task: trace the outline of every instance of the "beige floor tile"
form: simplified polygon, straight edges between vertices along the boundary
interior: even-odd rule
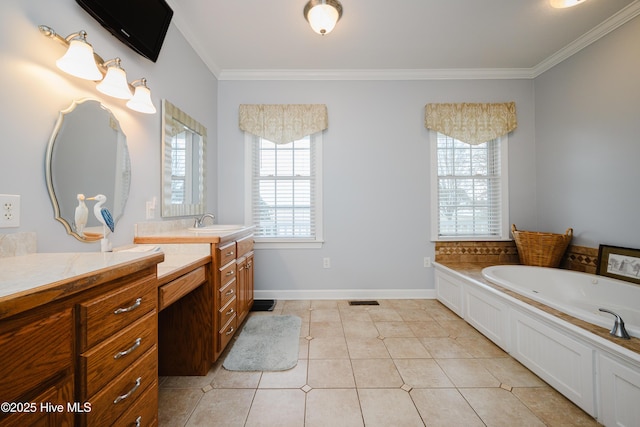
[[[471,336],[482,336],[477,330],[463,320],[459,318],[455,319],[450,319],[443,321],[436,319],[446,331],[448,331],[450,337]]]
[[[440,338],[420,338],[420,340],[425,347],[434,358],[472,358],[472,355],[468,352],[454,339],[447,337]]]
[[[472,336],[466,335],[468,336],[458,336],[456,340],[462,347],[474,357],[479,358],[485,358],[508,357],[508,354],[488,339],[481,335]]]
[[[346,337],[376,337],[380,334],[373,321],[352,321],[354,322],[343,323],[343,329]]]
[[[450,388],[455,386],[454,385],[434,359],[399,359],[394,361],[395,365],[405,384],[413,388],[441,388],[446,387]]]
[[[347,343],[350,359],[364,359],[385,358],[389,358],[391,357],[383,341],[376,337],[371,338],[347,338]]]
[[[499,358],[481,359],[486,369],[502,383],[512,387],[541,387],[546,385],[546,383],[514,359],[509,357],[505,357],[503,358]]]
[[[303,323],[306,322],[308,323],[310,320],[310,316],[311,310],[307,308],[308,309],[298,308],[287,308],[285,307],[282,311],[283,316],[284,315],[294,315],[300,317]]]
[[[308,360],[299,360],[297,365],[293,368],[285,371],[263,372],[258,388],[260,389],[291,388],[299,388],[303,386],[307,383],[307,372]]]
[[[307,310],[311,308],[311,301],[309,300],[285,300],[287,301],[283,301],[283,310]]]
[[[380,335],[384,337],[415,337],[413,333],[407,324],[403,321],[384,321],[380,322],[375,322],[375,326],[379,332]]]
[[[314,337],[309,343],[309,359],[348,359],[349,357],[345,338],[339,337],[320,337],[316,338]]]
[[[517,397],[535,414],[548,426],[599,426],[596,420],[572,403],[559,393],[550,387],[546,386],[545,387],[529,388],[513,388],[513,394]]]
[[[459,390],[473,409],[480,417],[486,425],[499,427],[528,426],[534,427],[541,426],[545,424],[515,396],[511,392],[498,388],[464,388]]]
[[[205,394],[185,426],[192,427],[200,426],[205,427],[243,427],[250,409],[255,392],[253,389],[235,390],[226,390],[214,389]]]
[[[306,405],[305,427],[357,427],[364,426],[357,391],[354,389],[314,389],[307,393]]]
[[[384,343],[389,353],[393,359],[412,358],[431,358],[430,354],[417,337],[385,337]]]
[[[391,359],[359,359],[351,361],[355,378],[357,388],[368,388],[399,387],[403,385],[403,381],[394,363]]]
[[[397,312],[405,322],[411,321],[428,321],[434,319],[429,315],[427,311],[421,308],[419,309],[398,309]]]
[[[348,307],[344,309],[340,308],[340,314],[343,325],[348,324],[352,322],[372,322],[369,311],[365,309],[361,308],[354,308]]]
[[[421,300],[407,299],[401,299],[399,300],[389,299],[387,300],[381,300],[379,304],[401,310],[412,309],[422,309],[423,307]]]
[[[407,325],[411,330],[415,336],[420,338],[427,337],[449,337],[449,332],[443,328],[437,321],[433,320],[428,320],[426,321],[413,321],[407,322]]]
[[[472,359],[436,359],[437,362],[456,387],[500,387],[500,381],[491,374],[483,365],[482,360]]]
[[[400,389],[363,389],[358,391],[364,420],[366,427],[378,427],[401,426],[405,427],[418,426],[422,427],[424,425],[419,414],[408,393]]]
[[[183,426],[198,404],[204,393],[199,389],[193,388],[189,389],[165,388],[159,394],[158,408],[159,406],[158,417],[159,425],[168,426]]]
[[[372,320],[377,322],[380,321],[401,321],[403,320],[396,310],[392,308],[377,307],[369,309],[369,314]]]
[[[274,389],[260,390],[259,388],[256,392],[245,426],[248,427],[299,427],[304,425],[305,398],[305,394],[302,390],[296,389]]]
[[[307,384],[314,389],[319,388],[355,388],[355,380],[350,360],[344,359],[339,359],[315,360],[309,360],[308,369],[308,375]]]
[[[476,427],[482,427],[485,425],[459,392],[454,388],[445,388],[441,389],[415,389],[411,390],[410,395],[427,427],[449,427],[453,426]]]
[[[315,322],[341,322],[340,314],[339,309],[335,308],[333,309],[312,309],[310,315],[310,320],[312,324]]]
[[[311,322],[310,328],[309,335],[316,337],[344,337],[344,333],[342,323],[339,319],[338,321],[316,322]]]
[[[299,354],[298,358],[301,359],[308,359],[309,349],[309,345],[310,341],[306,338],[310,335],[306,335],[305,337],[301,337],[299,341]]]
[[[162,377],[164,378],[162,386],[166,388],[202,388],[210,384],[213,380],[215,376],[215,369],[211,369],[207,375],[203,376],[178,376]]]
[[[254,389],[258,386],[262,373],[263,372],[247,372],[229,371],[223,368],[217,369],[217,371],[211,384],[213,388],[224,388],[228,389],[241,388],[250,388]]]
[[[311,308],[315,310],[316,309],[338,309],[340,301],[338,300],[312,300],[311,303]]]

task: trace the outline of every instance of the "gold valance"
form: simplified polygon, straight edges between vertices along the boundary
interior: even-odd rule
[[[459,103],[427,104],[425,108],[425,127],[464,142],[475,145],[498,138],[512,131],[517,127],[517,123],[515,101],[506,103]]]
[[[278,144],[282,144],[297,140],[309,135],[322,131],[328,127],[328,117],[326,104],[241,104],[239,110],[239,125],[240,129]]]

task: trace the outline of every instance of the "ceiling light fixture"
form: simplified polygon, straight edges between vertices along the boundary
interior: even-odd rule
[[[550,3],[553,8],[568,8],[582,3],[586,1],[587,0],[550,0]]]
[[[96,88],[102,93],[116,98],[129,100],[126,105],[132,110],[153,115],[156,111],[151,99],[151,93],[144,78],[128,83],[125,71],[121,66],[121,58],[115,58],[105,62],[93,49],[86,39],[87,33],[83,31],[72,34],[65,38],[59,35],[51,28],[41,24],[38,28],[43,35],[56,40],[68,48],[66,54],[56,61],[57,67],[69,74],[84,79],[100,82]]]
[[[338,20],[341,18],[343,9],[341,3],[337,0],[309,0],[309,2],[305,5],[303,13],[305,18],[309,23],[312,29],[317,33],[323,35],[330,33],[334,28]]]

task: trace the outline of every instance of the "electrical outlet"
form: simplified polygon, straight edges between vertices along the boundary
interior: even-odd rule
[[[20,227],[20,195],[12,195],[0,194],[0,228]]]
[[[424,257],[424,266],[425,268],[429,268],[432,267],[431,258],[429,257]]]
[[[332,267],[331,266],[330,258],[326,257],[324,258],[323,259],[323,268],[327,269]]]

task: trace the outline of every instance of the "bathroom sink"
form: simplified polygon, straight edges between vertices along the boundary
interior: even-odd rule
[[[201,227],[192,227],[188,228],[189,231],[198,232],[207,232],[211,233],[222,232],[228,232],[238,230],[244,227],[244,225],[224,224],[212,224],[214,225],[209,225]]]

